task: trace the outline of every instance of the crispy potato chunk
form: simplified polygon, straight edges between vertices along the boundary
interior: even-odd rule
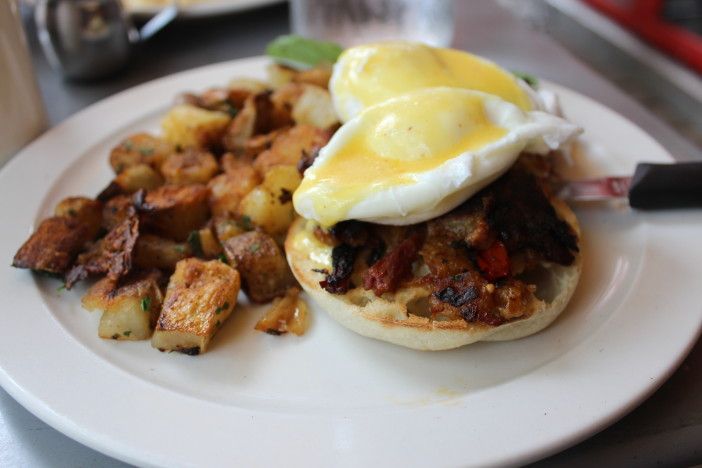
[[[209,204],[212,214],[216,216],[222,216],[235,215],[241,200],[245,196],[260,183],[260,177],[251,165],[242,165],[236,170],[231,170],[215,177],[207,184],[210,191],[209,198]]]
[[[338,118],[333,107],[330,93],[325,89],[312,85],[304,85],[304,90],[293,106],[292,111],[292,117],[297,124],[306,124],[325,129],[335,126],[339,123]]]
[[[269,80],[274,88],[279,88],[287,84],[292,82],[295,75],[295,71],[291,68],[287,67],[274,63],[270,63],[266,68],[267,75]]]
[[[327,65],[321,65],[308,70],[298,71],[288,67],[273,63],[267,67],[267,71],[270,81],[275,88],[279,88],[289,83],[303,83],[312,84],[326,89],[333,69]]]
[[[75,283],[84,279],[90,275],[98,275],[107,274],[107,278],[117,281],[130,272],[132,264],[132,256],[135,244],[139,234],[139,220],[132,209],[132,214],[91,247],[88,251],[79,256],[75,266],[66,274],[66,286],[69,290]]]
[[[245,153],[248,140],[256,135],[268,133],[276,129],[293,124],[289,111],[285,108],[277,106],[272,102],[270,93],[266,92],[249,96],[245,101],[243,107],[228,127],[224,135],[223,142],[225,148],[229,151],[239,154]]]
[[[260,80],[249,78],[235,78],[230,80],[228,84],[228,88],[230,92],[234,91],[247,92],[251,94],[257,94],[265,92],[268,90],[268,84],[265,82]]]
[[[273,142],[270,149],[261,152],[254,162],[254,167],[262,174],[266,174],[269,169],[277,165],[288,165],[296,167],[303,155],[313,153],[326,144],[330,137],[329,132],[309,125],[297,125],[287,131],[282,132]]]
[[[242,199],[239,209],[240,214],[247,217],[255,224],[271,235],[279,234],[286,231],[294,219],[294,209],[292,203],[292,195],[301,181],[301,177],[295,166],[281,166],[272,167],[267,173],[262,184],[251,191]]]
[[[222,112],[205,110],[188,104],[182,104],[172,108],[163,120],[161,124],[165,140],[173,145],[183,147],[196,147],[205,148],[218,143],[231,119],[229,115]]]
[[[141,234],[137,240],[134,252],[134,265],[142,269],[148,269],[157,268],[163,270],[174,270],[177,263],[182,260],[193,255],[191,247],[187,242],[179,243],[175,241],[150,234]]]
[[[104,278],[95,283],[82,298],[82,306],[89,311],[99,310],[103,312],[99,325],[98,334],[101,338],[123,340],[142,340],[150,338],[161,308],[163,297],[161,286],[163,276],[157,269],[128,276],[117,286],[114,281],[108,278]]]
[[[223,250],[221,245],[210,226],[206,226],[198,231],[194,231],[189,235],[188,240],[191,250],[196,256],[203,258],[212,259],[217,257],[222,254]]]
[[[317,86],[327,90],[333,69],[328,65],[321,65],[310,69],[299,71],[294,78],[293,81]]]
[[[150,190],[163,185],[164,180],[159,172],[149,165],[145,164],[138,164],[126,168],[118,174],[114,181],[121,188],[123,193],[129,194],[141,189]]]
[[[304,92],[304,84],[290,82],[280,87],[273,92],[271,96],[271,100],[277,108],[287,109],[291,111],[297,101]]]
[[[256,231],[252,231],[228,239],[223,244],[225,254],[231,265],[239,271],[242,277],[243,288],[250,300],[257,303],[264,303],[284,294],[288,287],[294,284],[294,280],[284,256],[281,250],[272,237],[264,233]]]
[[[256,128],[257,111],[253,95],[245,100],[243,107],[227,127],[224,134],[223,141],[224,147],[229,151],[237,153],[243,152],[246,142],[254,135]]]
[[[214,156],[209,152],[192,148],[188,148],[182,152],[172,154],[163,164],[161,170],[167,182],[175,185],[206,184],[219,170],[217,162]]]
[[[255,329],[261,331],[274,335],[281,335],[290,332],[298,336],[304,334],[308,327],[308,309],[306,303],[299,296],[301,290],[297,287],[292,287],[287,290],[285,296],[274,299],[273,303],[264,316],[255,324]]]
[[[141,215],[145,228],[158,235],[180,241],[186,240],[189,233],[202,227],[210,216],[207,202],[209,190],[203,185],[196,184],[184,186],[167,185],[148,192],[142,197],[135,196],[136,205]]]
[[[126,219],[130,214],[130,212],[133,208],[133,201],[131,196],[127,195],[118,195],[108,200],[104,205],[102,212],[102,228],[109,231]]]
[[[178,351],[186,354],[195,355],[205,352],[212,337],[228,318],[235,306],[240,286],[240,276],[236,270],[217,260],[205,262],[194,257],[179,262],[169,282],[163,306],[152,340],[152,346],[162,351]]]
[[[255,157],[262,152],[268,149],[272,146],[274,140],[284,131],[288,130],[290,127],[283,127],[268,133],[255,136],[249,139],[244,145],[243,156],[251,159],[251,163]]]
[[[92,240],[90,228],[82,223],[77,219],[57,216],[44,220],[30,237],[15,254],[12,265],[18,268],[26,268],[58,275],[65,273],[71,266],[78,253],[85,248],[86,244]]]
[[[213,227],[217,238],[221,244],[228,239],[246,232],[253,229],[253,224],[249,218],[241,218],[225,216],[218,216],[213,218]]]
[[[116,176],[114,180],[104,189],[98,194],[97,198],[99,201],[106,202],[117,196],[122,195],[131,194],[139,190],[148,190],[156,188],[164,184],[164,180],[160,173],[147,164],[138,164],[126,168]]]
[[[98,234],[100,230],[102,219],[102,205],[99,201],[84,197],[70,197],[61,201],[55,208],[55,216],[64,217],[78,220],[83,225],[88,229],[88,237],[93,240]]]
[[[156,170],[159,170],[162,163],[174,150],[173,146],[169,143],[161,139],[146,133],[139,133],[128,137],[112,150],[109,158],[111,166],[115,173],[119,174],[125,169],[132,166],[143,164],[147,164]]]

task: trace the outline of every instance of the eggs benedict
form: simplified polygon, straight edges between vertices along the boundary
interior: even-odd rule
[[[460,51],[410,43],[394,42],[355,47],[344,51],[335,64],[329,88],[342,126],[321,150],[292,197],[295,209],[302,217],[289,232],[286,242],[287,258],[298,281],[335,319],[360,334],[418,349],[448,349],[481,340],[513,339],[537,332],[552,322],[565,306],[575,288],[580,274],[579,231],[574,214],[560,201],[550,196],[541,180],[550,152],[563,148],[581,129],[559,116],[543,111],[537,95],[516,77],[485,59]]]

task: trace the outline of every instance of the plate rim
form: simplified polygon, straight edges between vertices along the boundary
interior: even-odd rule
[[[82,443],[87,446],[118,459],[133,463],[144,464],[148,460],[169,463],[173,460],[159,460],[158,454],[134,451],[132,447],[120,447],[120,443],[92,438],[82,429],[75,425],[68,415],[61,415],[53,411],[48,403],[31,394],[7,373],[5,367],[0,367],[0,383],[11,396],[36,416],[57,430]],[[153,80],[128,89],[97,102],[73,115],[48,131],[20,152],[0,170],[0,179],[22,163],[27,154],[33,151],[42,143],[53,138],[87,116],[108,108],[121,99],[154,86],[161,86],[164,82],[193,73],[206,73],[238,63],[241,67],[258,66],[265,61],[265,57],[252,57],[247,59],[239,59],[200,67]],[[649,385],[643,388],[626,404],[585,426],[565,438],[543,445],[537,450],[514,461],[524,462],[538,459],[562,449],[588,437],[598,430],[607,426],[629,412],[659,388],[677,368],[695,344],[702,330],[702,323],[698,322],[698,326],[685,345],[677,353],[677,357],[673,362],[669,362],[665,371],[656,376]],[[657,144],[662,146],[635,124],[615,111],[581,93],[559,85],[552,85],[556,88],[576,95],[609,111],[630,124]],[[69,160],[64,165],[68,167],[76,156]],[[138,114],[134,120],[144,114]],[[148,455],[148,459],[140,455]]]

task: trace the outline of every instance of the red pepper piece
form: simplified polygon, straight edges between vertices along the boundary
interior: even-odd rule
[[[508,276],[510,272],[510,267],[508,253],[504,244],[500,241],[496,241],[487,249],[483,251],[478,255],[477,262],[478,266],[486,279],[490,281],[494,281]]]

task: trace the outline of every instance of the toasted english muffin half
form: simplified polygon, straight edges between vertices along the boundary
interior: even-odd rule
[[[294,241],[304,230],[307,222],[303,219],[296,220],[289,232],[285,243],[287,259],[296,278],[307,293],[333,318],[344,326],[364,336],[419,350],[448,350],[479,341],[502,341],[518,339],[538,332],[550,325],[564,310],[575,290],[581,274],[582,262],[582,245],[579,225],[575,215],[565,203],[558,199],[551,199],[552,203],[560,218],[566,221],[577,235],[580,249],[571,265],[543,264],[536,274],[524,280],[537,286],[523,317],[495,326],[479,323],[470,323],[462,319],[448,320],[433,320],[428,311],[428,299],[432,291],[422,287],[405,287],[392,294],[388,294],[378,297],[371,291],[358,286],[344,294],[330,294],[319,285],[325,274],[319,272],[320,266],[306,247],[306,243]]]

